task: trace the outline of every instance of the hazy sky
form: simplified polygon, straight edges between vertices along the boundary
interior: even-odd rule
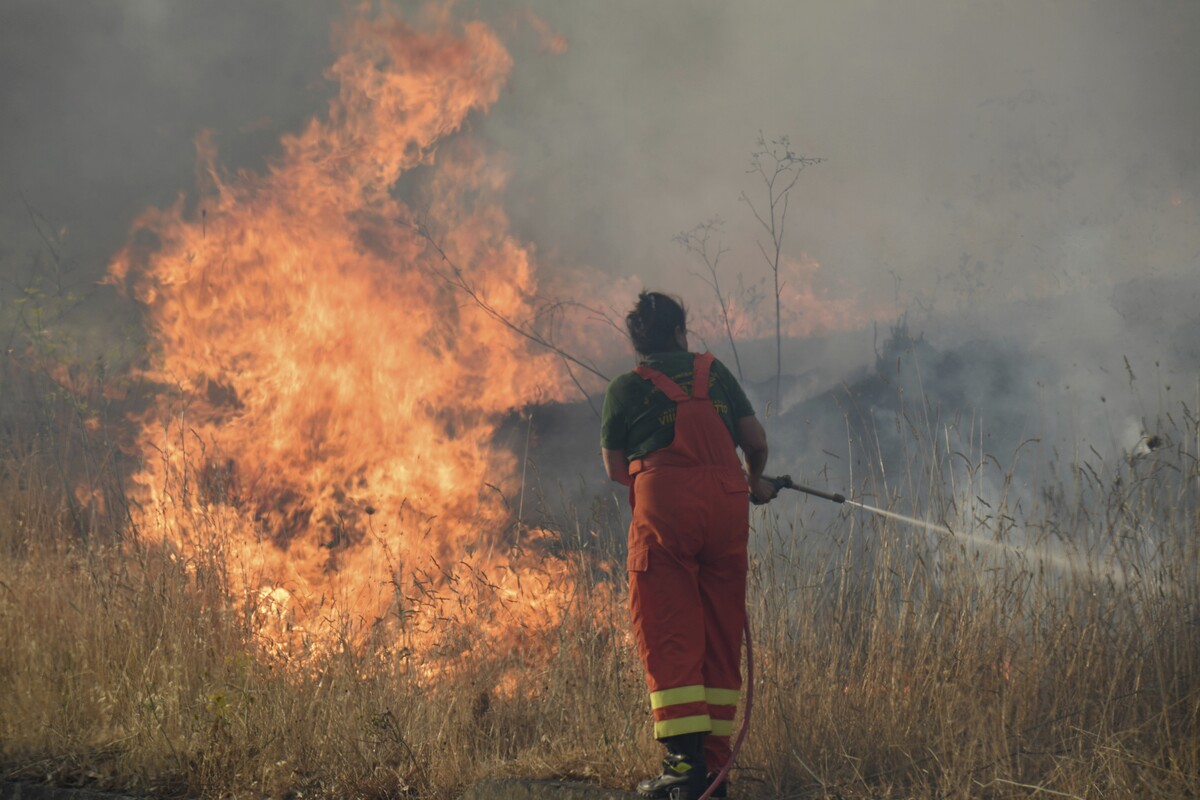
[[[987,2],[627,0],[582,3],[458,2],[456,17],[482,16],[499,32],[515,58],[508,88],[489,114],[471,125],[512,169],[507,206],[517,235],[536,247],[543,271],[569,267],[635,279],[706,300],[686,272],[694,265],[671,237],[717,214],[726,220],[727,269],[755,278],[764,275],[749,209],[737,197],[762,191],[746,168],[757,134],[789,136],[796,152],[827,159],[800,178],[790,206],[787,256],[815,259],[814,287],[846,308],[845,328],[866,324],[895,302],[914,315],[963,319],[1009,309],[997,326],[1019,336],[1045,322],[1020,319],[1018,310],[1045,296],[1106,298],[1130,281],[1153,277],[1195,294],[1200,253],[1200,4],[1188,0]],[[215,129],[223,162],[232,167],[259,168],[281,134],[322,112],[331,87],[321,74],[333,59],[330,24],[344,12],[341,5],[258,0],[79,2],[72,0],[3,0],[0,17],[0,267],[8,291],[43,249],[27,208],[38,213],[71,275],[84,287],[100,275],[140,210],[194,189],[194,138],[201,129]],[[1075,310],[1107,335],[1118,336],[1119,318]]]

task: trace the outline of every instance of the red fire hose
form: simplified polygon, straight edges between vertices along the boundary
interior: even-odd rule
[[[749,619],[747,615],[744,631],[747,663],[747,675],[745,708],[742,724],[737,736],[732,745],[730,757],[725,765],[698,800],[708,800],[716,787],[720,785],[726,778],[747,734],[750,722],[753,700],[754,675],[752,646]]]
[[[752,711],[754,675],[753,668],[753,653],[748,614],[745,626],[745,641],[747,665],[747,689],[743,721],[737,737],[732,746],[729,760],[698,800],[708,800],[714,790],[726,777],[738,753],[748,731]],[[795,483],[789,474],[776,477],[762,476],[765,480],[772,484],[777,493],[782,488],[791,489],[840,504],[847,504],[871,512],[929,528],[943,526],[933,526],[927,522],[847,499],[842,493],[828,492]],[[751,493],[751,501],[759,506],[769,501],[757,501]]]
[[[749,617],[747,612],[744,631],[747,671],[745,707],[742,723],[737,736],[732,745],[730,756],[726,764],[698,800],[708,800],[716,787],[725,780],[738,754],[748,732],[753,706],[754,672],[753,651]],[[795,484],[789,474],[775,478],[763,476],[774,486],[776,491],[785,488],[790,488],[811,494],[839,503],[844,502],[845,498],[839,494],[827,493],[807,487]],[[769,501],[752,501],[756,504],[763,504]]]

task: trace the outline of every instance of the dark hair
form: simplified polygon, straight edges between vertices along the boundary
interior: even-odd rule
[[[686,311],[680,300],[662,293],[644,291],[639,294],[637,305],[626,315],[626,323],[630,338],[635,350],[642,355],[679,350],[674,334],[677,328],[686,330]]]

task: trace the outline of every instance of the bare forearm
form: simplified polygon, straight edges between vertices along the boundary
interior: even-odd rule
[[[745,458],[748,485],[751,492],[759,502],[764,502],[774,497],[778,489],[769,481],[764,480],[763,475],[766,465],[769,451],[765,431],[755,416],[747,416],[737,420],[738,441]]]
[[[768,449],[765,445],[758,449],[744,450],[748,481],[752,487],[762,477],[768,458]]]
[[[749,482],[752,487],[762,475],[767,461],[768,451],[768,445],[765,430],[755,416],[748,416],[739,419],[737,423],[738,441],[745,457]]]
[[[628,469],[628,464],[624,450],[616,450],[602,449],[602,457],[606,472],[610,479],[628,487],[631,481]]]

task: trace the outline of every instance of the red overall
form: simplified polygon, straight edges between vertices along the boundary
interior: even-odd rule
[[[633,626],[647,675],[657,738],[709,730],[706,740],[706,768],[719,771],[730,758],[729,741],[741,684],[740,661],[745,612],[748,524],[748,486],[730,432],[708,398],[711,352],[695,356],[691,397],[663,373],[641,365],[635,371],[677,403],[673,444],[630,463],[632,516],[628,563]]]

